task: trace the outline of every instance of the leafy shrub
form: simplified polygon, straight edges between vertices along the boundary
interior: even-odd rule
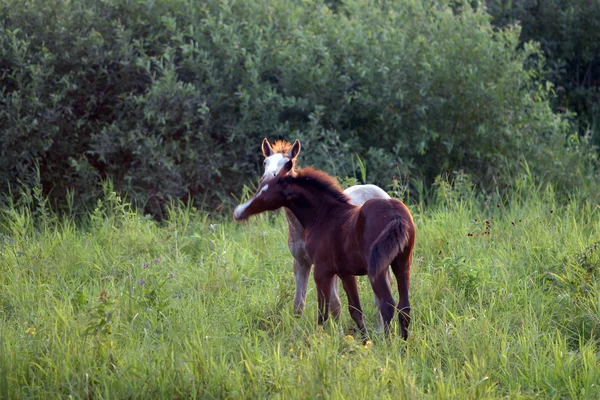
[[[525,68],[527,59],[541,56],[538,46],[528,45],[519,50],[519,29],[494,30],[487,15],[464,4],[460,12],[453,11],[451,1],[411,0],[377,5],[365,0],[323,3],[317,0],[299,2],[220,0],[192,3],[182,0],[141,1],[43,0],[0,0],[0,125],[0,191],[18,183],[33,184],[39,175],[42,188],[56,200],[64,201],[75,187],[78,203],[89,204],[101,190],[101,180],[111,178],[117,190],[129,193],[131,200],[159,217],[169,198],[191,199],[213,208],[229,201],[249,179],[257,179],[260,167],[260,141],[265,137],[301,138],[304,150],[303,161],[342,176],[355,175],[358,170],[353,153],[359,154],[368,167],[368,180],[386,187],[394,181],[390,172],[395,165],[430,183],[445,168],[475,173],[483,186],[491,185],[495,177],[526,159],[534,169],[560,186],[577,185],[587,176],[588,145],[582,137],[570,146],[564,143],[570,128],[566,121],[552,112],[547,102],[552,92],[540,80],[540,71]]]
[[[521,42],[533,40],[540,42],[544,54],[547,59],[547,70],[545,75],[557,88],[557,97],[554,105],[556,109],[575,111],[578,115],[578,120],[584,131],[590,130],[596,135],[595,142],[600,145],[599,127],[600,103],[599,89],[600,85],[600,32],[597,27],[600,16],[600,5],[597,1],[579,0],[550,0],[544,1],[522,0],[487,0],[487,5],[495,25],[502,26],[518,22],[522,25]]]

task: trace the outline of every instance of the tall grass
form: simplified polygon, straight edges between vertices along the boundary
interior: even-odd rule
[[[475,194],[464,175],[438,181],[434,206],[412,205],[418,231],[411,290],[413,315],[409,339],[406,343],[396,333],[387,339],[374,334],[366,347],[354,336],[353,323],[346,311],[338,324],[331,322],[322,329],[316,326],[316,294],[311,283],[305,314],[298,318],[292,314],[293,291],[292,260],[286,244],[287,227],[281,214],[261,215],[242,225],[181,206],[172,206],[168,220],[160,224],[130,209],[110,188],[92,213],[77,220],[54,215],[34,192],[25,195],[25,201],[2,208],[0,235],[0,398],[266,398],[533,398],[600,398],[600,357],[597,349],[600,336],[600,207],[576,194],[563,198],[536,184],[526,174],[488,197]],[[366,278],[359,281],[369,329],[375,329],[375,309]]]

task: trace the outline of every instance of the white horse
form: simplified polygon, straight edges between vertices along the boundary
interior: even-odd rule
[[[292,212],[286,208],[284,208],[289,227],[288,246],[294,258],[293,270],[296,283],[296,288],[294,300],[294,312],[300,316],[304,310],[308,284],[312,261],[306,252],[304,236],[304,229]],[[294,164],[289,174],[295,174],[296,161],[301,149],[300,141],[296,140],[293,144],[282,140],[275,142],[272,146],[265,137],[262,144],[262,150],[264,157],[264,172],[260,180],[267,180],[276,176],[279,171],[290,159]],[[370,199],[375,198],[389,199],[390,197],[385,191],[376,185],[368,184],[352,186],[343,191],[350,198],[352,204],[360,206]],[[333,277],[330,300],[330,309],[334,317],[338,320],[341,310],[338,288],[338,277]],[[388,268],[387,277],[388,285],[391,291],[392,276]],[[378,320],[380,329],[384,324],[380,314]],[[376,306],[379,306],[377,297],[375,297]]]

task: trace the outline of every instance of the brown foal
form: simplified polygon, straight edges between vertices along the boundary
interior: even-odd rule
[[[294,163],[288,160],[274,178],[263,180],[253,198],[235,208],[234,219],[243,220],[262,212],[286,207],[297,219],[305,231],[305,246],[308,255],[314,264],[314,277],[318,294],[319,321],[320,325],[327,319],[331,304],[330,294],[334,277],[339,276],[348,297],[350,313],[362,334],[366,333],[358,292],[356,276],[368,275],[374,293],[379,301],[380,313],[383,319],[385,332],[389,332],[390,322],[398,309],[402,338],[407,339],[410,320],[409,284],[412,258],[416,235],[413,219],[407,207],[400,201],[393,199],[370,199],[361,206],[352,205],[335,179],[323,172],[310,168],[298,170],[295,175],[289,175]],[[400,299],[396,304],[386,277],[389,264],[396,278]]]

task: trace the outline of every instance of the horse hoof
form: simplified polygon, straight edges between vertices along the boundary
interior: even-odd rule
[[[303,306],[295,306],[294,309],[294,314],[297,318],[298,317],[302,316],[304,308]]]

